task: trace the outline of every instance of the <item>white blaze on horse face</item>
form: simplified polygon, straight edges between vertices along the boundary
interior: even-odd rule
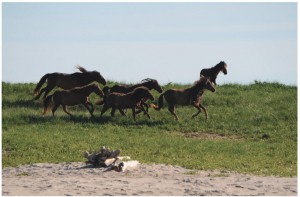
[[[224,65],[223,73],[226,75],[227,73],[227,64]]]

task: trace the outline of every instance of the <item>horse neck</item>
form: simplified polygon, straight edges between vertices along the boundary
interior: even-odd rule
[[[203,94],[204,90],[204,84],[199,84],[199,86],[193,87],[191,87],[191,94],[196,95]]]
[[[223,66],[219,63],[220,64],[218,64],[212,68],[213,72],[217,75],[218,75],[220,71],[221,71]]]
[[[149,82],[145,82],[141,84],[143,86],[149,89],[149,90],[153,89],[153,87],[152,82],[148,81]]]
[[[97,73],[92,72],[88,71],[84,73],[88,76],[90,77],[88,78],[92,81],[97,81],[98,80],[98,76]]]

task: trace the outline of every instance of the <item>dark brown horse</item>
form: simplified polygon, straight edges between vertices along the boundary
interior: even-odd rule
[[[216,81],[217,75],[222,71],[226,76],[227,74],[227,64],[223,61],[222,61],[215,66],[208,69],[202,69],[200,73],[200,77],[202,75],[208,78],[209,78],[210,81],[216,85]]]
[[[133,115],[134,121],[136,121],[135,117],[136,113],[135,109],[138,108],[147,113],[149,118],[150,117],[148,113],[145,110],[141,104],[141,103],[143,99],[147,99],[154,100],[154,98],[149,89],[145,87],[137,87],[131,92],[125,94],[123,93],[114,92],[107,95],[105,101],[104,100],[104,105],[102,109],[100,117],[110,108],[112,108],[112,110],[111,115],[114,116],[114,113],[117,108],[123,116],[124,115],[126,114],[123,112],[123,109],[132,109],[132,113]]]
[[[94,92],[94,94],[95,92],[98,96],[103,97],[103,93],[99,86],[95,84],[85,86],[81,87],[79,87],[68,90],[55,91],[53,95],[48,96],[44,101],[44,110],[43,115],[47,113],[47,112],[51,107],[53,117],[54,113],[60,105],[62,105],[64,110],[68,115],[73,116],[67,111],[67,106],[72,106],[80,104],[82,104],[87,108],[90,113],[92,117],[94,117],[93,113],[94,109],[93,105],[89,102],[89,95]]]
[[[198,109],[198,112],[191,116],[193,117],[197,116],[201,111],[201,109],[203,109],[205,113],[206,119],[208,118],[207,112],[204,106],[201,104],[203,96],[204,91],[207,89],[215,93],[215,89],[212,85],[209,79],[203,76],[201,76],[200,80],[196,81],[192,87],[184,89],[170,89],[166,91],[159,96],[158,102],[158,106],[152,104],[151,107],[152,107],[157,110],[161,109],[163,105],[163,97],[164,97],[168,104],[168,109],[178,122],[178,118],[175,112],[175,105],[192,105]]]
[[[140,87],[145,87],[151,90],[153,89],[160,93],[163,91],[157,80],[148,78],[144,79],[140,83],[133,85],[115,85],[111,87],[107,87],[107,86],[103,88],[105,95],[108,93],[118,92],[119,93],[123,93],[125,94],[133,91],[135,88]],[[146,111],[148,111],[148,105],[146,102],[146,100],[143,100],[141,104],[142,106],[146,108]],[[104,101],[99,101],[98,104],[99,105],[103,104],[105,99],[105,96],[103,100]]]
[[[34,91],[35,99],[39,99],[39,98],[43,92],[45,92],[43,97],[44,99],[55,86],[59,87],[65,90],[70,89],[76,87],[81,87],[89,84],[95,81],[104,85],[106,84],[106,81],[100,73],[96,71],[88,71],[84,68],[80,66],[76,67],[82,72],[78,72],[71,74],[57,73],[49,73],[43,76],[38,83]],[[40,91],[39,91],[42,86],[46,81],[47,79],[47,86]]]
[[[134,85],[114,85],[113,87],[109,88],[110,93],[115,92],[123,93],[127,93],[132,92],[135,88],[143,86],[148,88],[150,90],[154,89],[155,90],[160,93],[163,91],[157,80],[152,79],[148,78],[145,79],[141,81],[142,82]]]

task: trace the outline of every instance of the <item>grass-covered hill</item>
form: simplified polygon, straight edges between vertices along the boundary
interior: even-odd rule
[[[229,84],[216,87],[216,93],[205,91],[204,104],[208,109],[209,119],[205,121],[204,112],[194,119],[190,116],[197,111],[191,106],[177,107],[176,112],[179,118],[177,123],[165,106],[160,112],[149,108],[150,120],[142,114],[137,114],[137,121],[134,122],[130,110],[127,111],[127,117],[121,116],[117,111],[115,117],[110,117],[109,111],[100,119],[101,106],[95,106],[95,120],[90,118],[88,111],[82,106],[69,107],[69,111],[73,114],[74,119],[64,113],[61,107],[57,110],[54,118],[50,113],[42,117],[42,101],[33,101],[33,94],[35,84],[12,84],[2,82],[2,162],[4,167],[30,163],[53,162],[85,161],[81,153],[86,150],[93,151],[104,145],[114,149],[122,149],[121,155],[127,155],[144,163],[161,163],[184,166],[193,169],[216,169],[264,175],[297,176],[297,87],[283,85],[276,83],[268,83],[258,82],[248,85]],[[188,85],[171,84],[163,87],[163,89],[188,87]],[[93,94],[90,99],[94,103],[98,98]],[[152,91],[157,101],[159,94]],[[109,86],[114,83],[110,82]]]

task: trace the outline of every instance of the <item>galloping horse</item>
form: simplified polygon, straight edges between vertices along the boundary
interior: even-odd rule
[[[163,97],[165,98],[168,104],[168,109],[178,122],[178,117],[175,112],[175,105],[192,105],[199,110],[197,112],[191,116],[194,117],[198,115],[201,111],[201,109],[203,109],[205,113],[206,119],[208,118],[207,112],[204,106],[201,104],[204,91],[207,89],[215,93],[215,89],[212,85],[209,79],[203,76],[201,76],[200,80],[194,82],[194,84],[192,87],[184,89],[170,89],[166,91],[159,96],[158,102],[158,106],[151,104],[151,105],[154,109],[159,110],[162,108],[163,104]]]
[[[67,106],[72,106],[80,104],[82,104],[87,108],[90,113],[92,117],[94,117],[93,113],[94,109],[92,104],[89,101],[89,95],[94,92],[94,94],[95,92],[98,96],[103,97],[103,93],[99,86],[95,84],[91,84],[91,85],[84,86],[82,87],[78,87],[68,90],[55,91],[53,95],[48,96],[44,101],[44,110],[43,115],[47,113],[47,112],[51,107],[53,117],[54,113],[61,104],[63,107],[64,113],[65,111],[68,115],[73,116],[67,111]]]
[[[150,91],[145,87],[137,87],[131,92],[125,94],[123,93],[113,92],[115,93],[110,93],[106,98],[104,102],[104,105],[102,109],[100,117],[110,108],[112,108],[111,116],[114,116],[114,113],[116,109],[120,109],[119,110],[122,115],[125,115],[125,113],[121,110],[130,108],[132,110],[134,121],[136,121],[135,117],[136,111],[134,109],[139,108],[147,114],[149,118],[150,117],[141,104],[141,103],[143,99],[147,99],[154,100],[154,98]]]
[[[227,64],[223,61],[222,61],[215,66],[208,69],[202,69],[200,72],[200,78],[202,74],[204,76],[208,78],[209,78],[210,81],[216,85],[216,80],[217,76],[221,70],[226,76],[227,74]]]
[[[43,92],[45,92],[43,97],[44,99],[55,86],[59,87],[65,90],[70,89],[76,87],[81,87],[89,84],[95,81],[100,83],[104,85],[106,84],[106,81],[100,73],[96,71],[88,71],[84,68],[78,65],[77,68],[82,72],[78,72],[70,74],[58,73],[49,73],[43,76],[38,83],[34,91],[35,99],[39,99],[39,98]],[[39,91],[42,86],[46,81],[47,79],[47,86],[40,91]]]
[[[140,87],[145,87],[151,90],[153,89],[160,93],[164,92],[163,91],[157,80],[148,78],[141,80],[141,83],[140,83],[133,85],[115,85],[112,87],[111,88],[106,86],[103,89],[103,90],[105,94],[106,95],[109,93],[117,92],[119,93],[123,93],[125,94],[133,91],[135,88]],[[144,102],[146,102],[146,100],[143,100],[141,103],[142,106],[146,107],[146,111],[148,111],[148,104]],[[102,101],[98,101],[97,105],[102,105],[105,101],[105,96],[103,100]]]
[[[141,83],[140,83],[133,85],[114,85],[113,87],[109,88],[110,93],[115,92],[124,93],[128,93],[134,90],[135,88],[143,86],[149,89],[150,90],[154,89],[155,90],[160,93],[163,91],[157,80],[148,78],[141,80]]]

